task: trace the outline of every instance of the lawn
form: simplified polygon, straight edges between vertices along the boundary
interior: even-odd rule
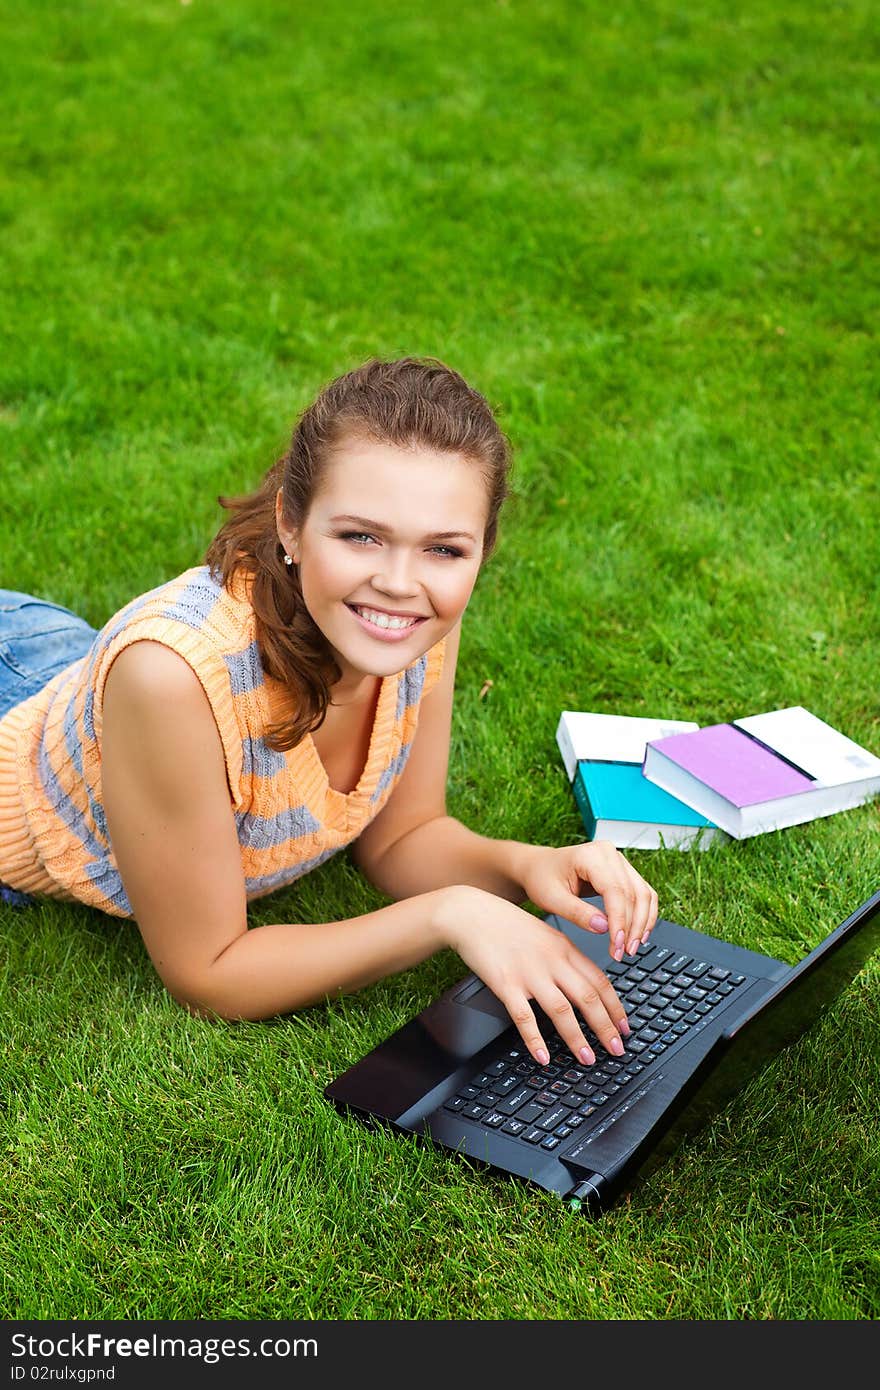
[[[199,562],[221,516],[216,496],[251,488],[284,447],[296,416],[324,382],[373,355],[435,354],[462,372],[493,404],[515,450],[514,495],[463,624],[448,809],[480,833],[558,845],[578,841],[581,827],[554,738],[561,708],[715,721],[799,703],[880,754],[880,451],[877,440],[879,37],[868,0],[816,6],[801,0],[464,3],[110,0],[28,6],[3,0],[0,57],[0,474],[5,522],[0,584],[68,604],[98,626],[133,596]],[[705,1131],[597,1223],[565,1211],[550,1195],[338,1116],[321,1095],[329,1079],[465,972],[451,952],[345,999],[262,1024],[194,1021],[165,995],[134,927],[75,906],[47,902],[23,912],[0,905],[0,1315],[5,1319],[874,1320],[880,1313],[880,964],[870,963],[829,1016]],[[879,885],[877,805],[702,853],[633,851],[632,862],[658,889],[662,915],[794,963]],[[385,901],[341,855],[295,886],[253,905],[252,923],[350,917]]]

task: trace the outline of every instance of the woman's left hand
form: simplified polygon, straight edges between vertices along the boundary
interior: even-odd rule
[[[609,954],[618,962],[625,953],[634,954],[640,944],[648,940],[658,916],[658,899],[655,891],[609,841],[593,841],[561,848],[530,846],[521,876],[523,888],[531,902],[545,913],[555,913],[592,932],[609,932]],[[604,899],[605,914],[580,896],[585,888]]]

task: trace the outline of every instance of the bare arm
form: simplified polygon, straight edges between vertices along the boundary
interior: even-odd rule
[[[480,888],[520,905],[529,898],[524,888],[525,866],[535,847],[522,842],[492,839],[477,834],[455,819],[444,814],[435,817],[408,831],[386,849],[382,857],[367,874],[375,884],[390,897],[401,898],[453,884],[464,883]]]
[[[649,936],[657,917],[657,894],[610,843],[600,842],[557,848],[481,836],[446,814],[446,790],[455,674],[460,632],[458,626],[447,638],[446,658],[440,681],[423,701],[416,737],[400,782],[383,810],[359,838],[353,850],[354,861],[387,896],[400,899],[458,884],[472,885],[517,905],[530,901],[546,913],[557,913],[590,931],[608,931],[609,954],[619,960],[627,949],[633,951]],[[603,895],[605,913],[582,901],[585,888]]]
[[[170,649],[145,641],[125,649],[113,664],[105,687],[102,755],[105,807],[113,851],[136,919],[156,970],[173,997],[192,1009],[232,1018],[263,1018],[290,1011],[412,966],[445,945],[438,923],[438,895],[422,895],[354,919],[318,924],[274,924],[247,929],[244,882],[220,739],[205,694],[190,667]]]

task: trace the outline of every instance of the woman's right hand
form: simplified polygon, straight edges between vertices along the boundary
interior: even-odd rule
[[[609,1053],[617,1057],[624,1054],[623,1038],[630,1032],[623,1006],[602,969],[576,949],[561,931],[505,899],[475,887],[460,885],[443,891],[440,928],[446,942],[504,1004],[532,1057],[542,1066],[550,1059],[531,1004],[537,1003],[581,1064],[592,1065],[596,1059],[574,1010],[578,1011]]]

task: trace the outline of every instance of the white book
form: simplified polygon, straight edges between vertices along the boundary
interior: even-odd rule
[[[802,707],[794,706],[734,720],[734,724],[801,769],[820,786],[835,786],[880,776],[880,759]]]
[[[880,793],[880,759],[800,706],[775,710],[648,743],[641,772],[649,781],[694,808],[737,840],[799,824],[860,806]]]
[[[583,760],[642,764],[648,741],[695,730],[700,726],[696,722],[637,716],[613,715],[593,712],[563,711],[557,727],[556,738],[570,782],[574,780],[578,762]]]

